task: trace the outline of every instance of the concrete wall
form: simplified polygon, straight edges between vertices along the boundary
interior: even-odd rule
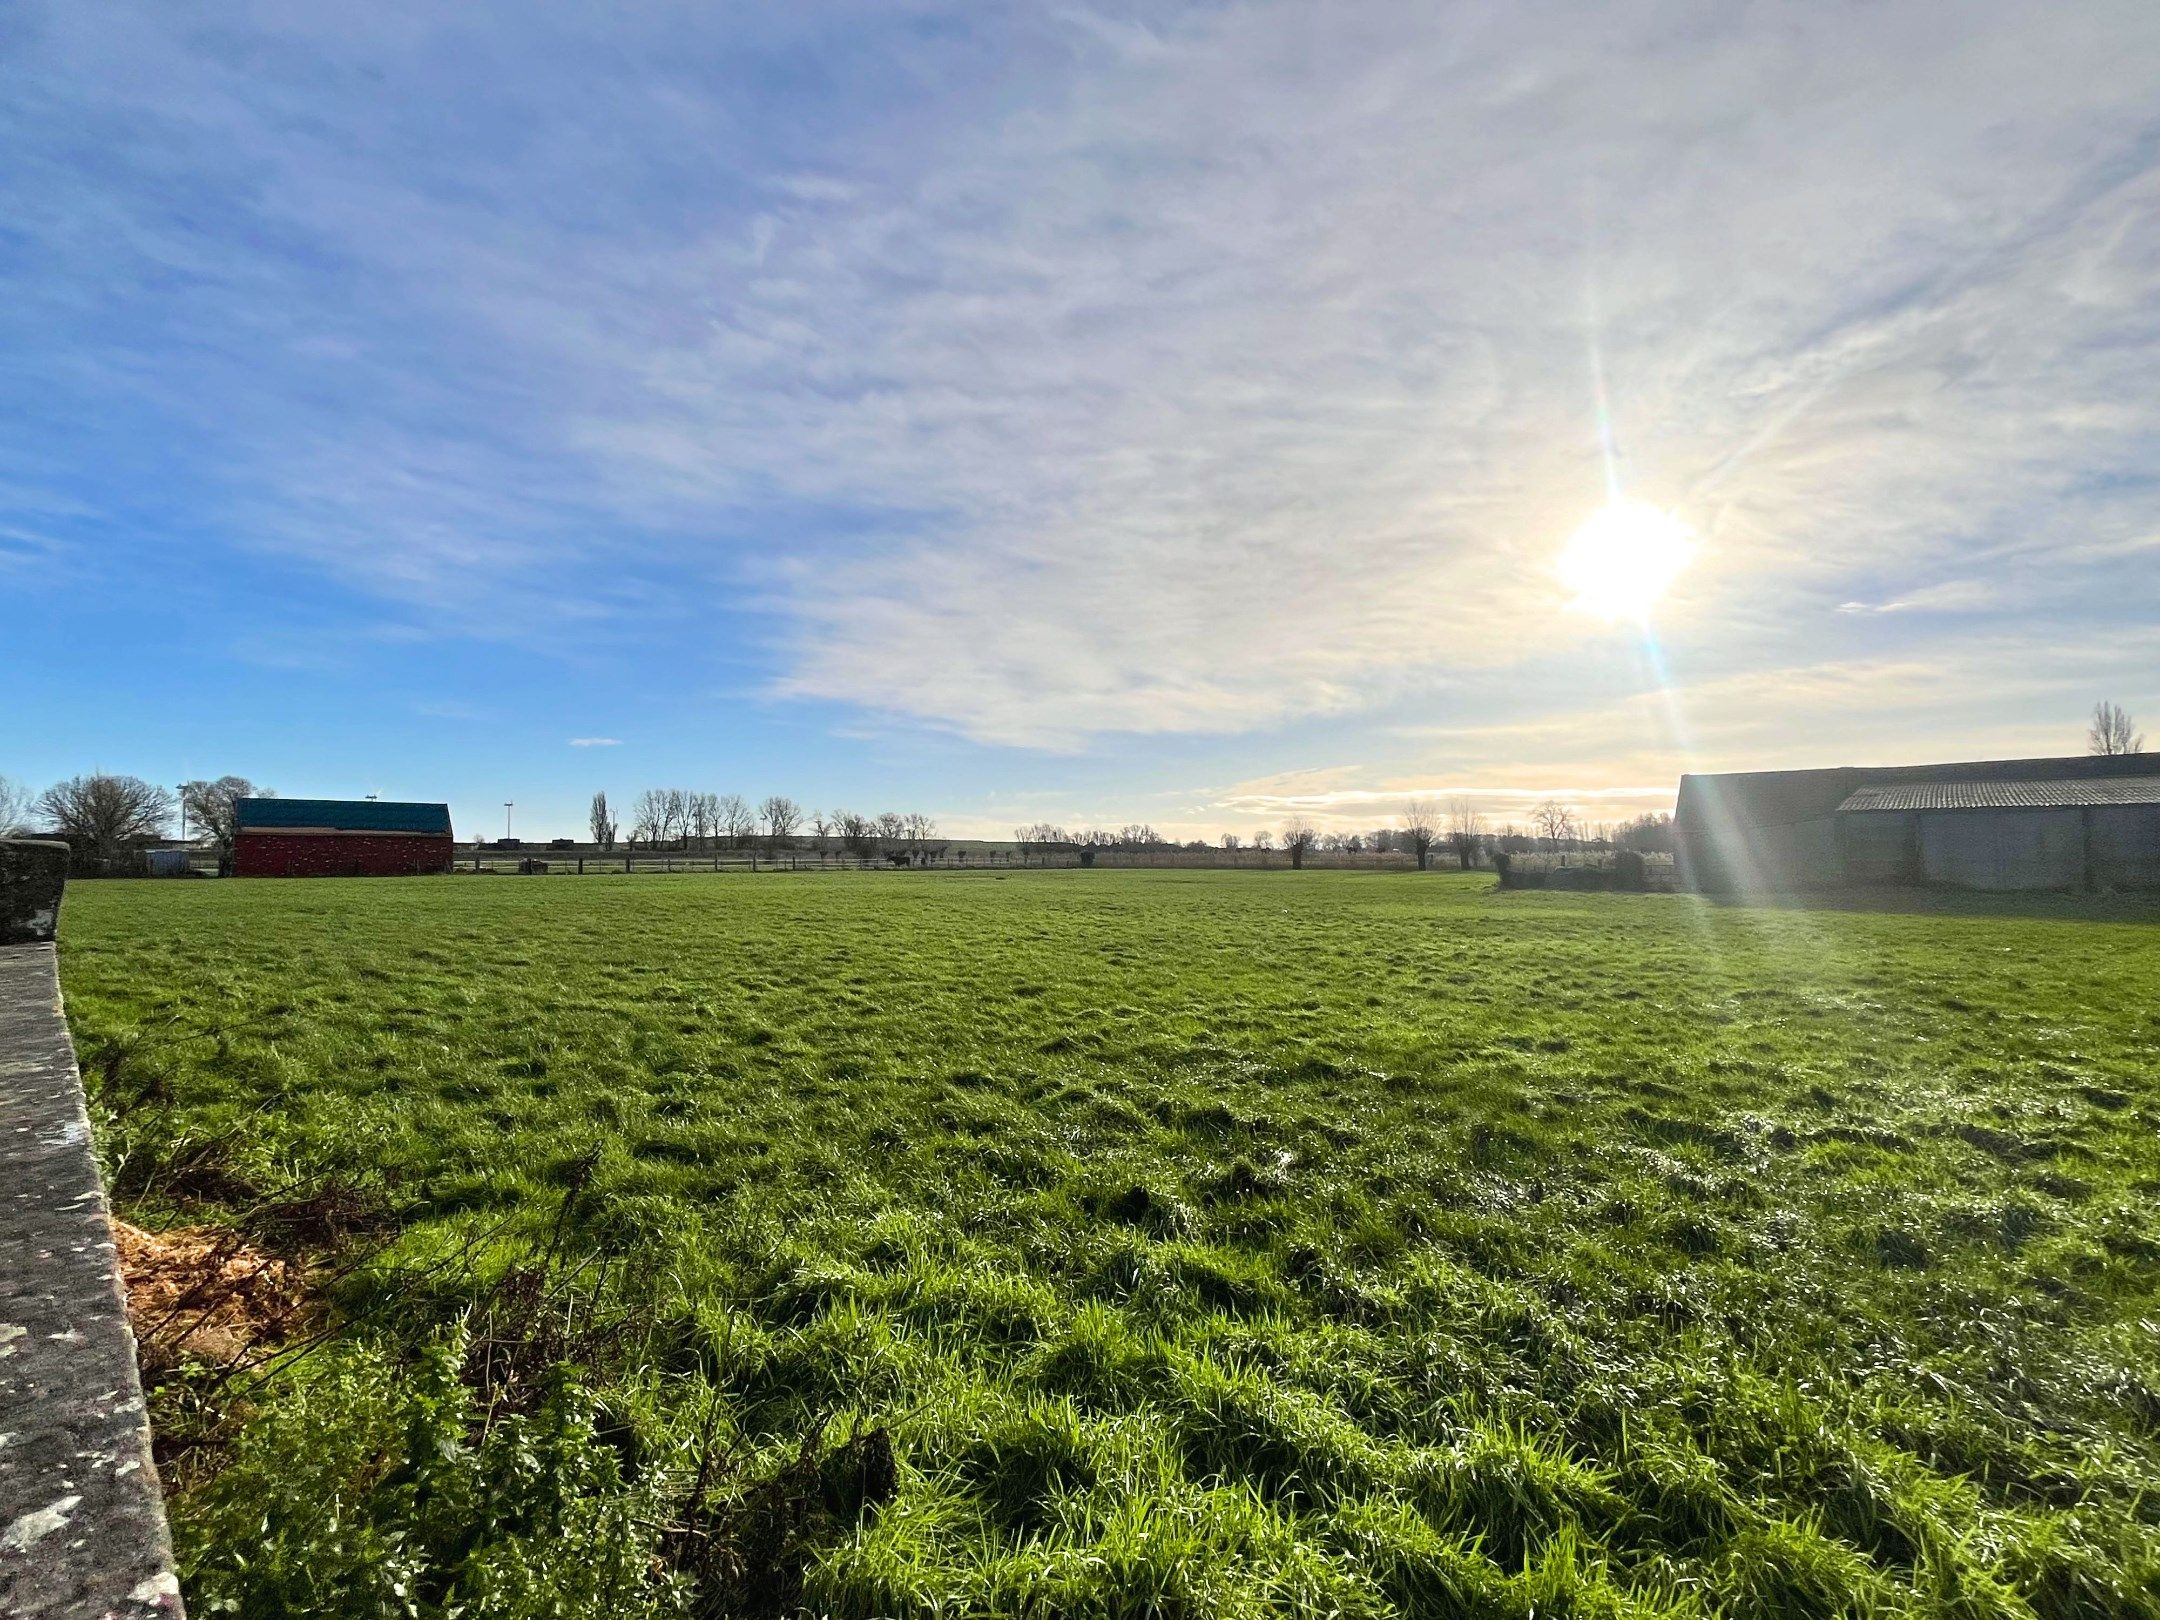
[[[2160,889],[2160,806],[2126,805],[2083,808],[1850,813],[1839,818],[1840,879],[1854,885],[1918,882],[1986,891],[2105,890]]]
[[[1843,881],[1858,885],[1908,884],[1920,878],[1920,841],[1916,815],[1905,811],[1841,815],[1838,829]]]
[[[2090,842],[2094,886],[2100,888],[2131,889],[2160,889],[2160,805],[2095,806],[2090,812]]]
[[[12,1620],[174,1620],[181,1608],[105,1200],[92,1152],[81,1083],[61,1005],[52,945],[0,946],[0,1430],[0,1614]]]
[[[1918,814],[1922,880],[1948,886],[1990,891],[2083,889],[2085,882],[2084,814],[2075,808],[1960,811]]]
[[[1683,887],[1714,891],[1779,891],[1823,886],[1841,868],[1836,809],[1863,774],[1853,770],[1833,770],[1683,776],[1677,798],[1675,828],[1676,859]]]
[[[1707,797],[1698,800],[1676,832],[1675,859],[1682,887],[1707,891],[1775,891],[1819,887],[1840,868],[1838,819],[1826,813],[1771,823],[1752,822]]]
[[[1826,817],[1769,826],[1734,825],[1678,839],[1675,850],[1685,887],[1713,891],[1777,891],[1821,887],[1840,867],[1837,820]]]
[[[1929,781],[1970,782],[2108,781],[2154,775],[2154,760],[2144,756],[2072,756],[1897,766],[1683,775],[1678,789],[1675,833],[1681,880],[1686,887],[1717,891],[1774,891],[1931,880],[2002,887],[2084,886],[2083,865],[2073,878],[2064,869],[2059,829],[2008,826],[2018,811],[1923,812],[1932,819],[1970,815],[1995,818],[1995,824],[1935,830],[1935,871],[1925,870],[1918,823],[1911,812],[1838,813],[1838,807],[1857,788]],[[2118,805],[2091,809],[2093,888],[2160,888],[2160,806]]]

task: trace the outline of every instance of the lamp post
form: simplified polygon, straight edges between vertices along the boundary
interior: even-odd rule
[[[187,783],[178,784],[180,820],[180,844],[184,851],[188,841],[188,806],[186,790]]]
[[[504,801],[504,807],[506,812],[505,823],[505,835],[506,842],[511,836],[511,824],[512,818],[511,813],[514,807],[514,801]]]

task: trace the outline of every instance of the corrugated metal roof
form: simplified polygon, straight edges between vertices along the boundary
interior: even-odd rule
[[[452,828],[447,804],[435,803],[265,798],[242,798],[236,801],[236,825],[240,830],[311,829],[327,828],[342,831],[450,835]]]
[[[2160,804],[2160,774],[2111,779],[1995,781],[1918,781],[1858,789],[1837,806],[1839,813],[1881,811],[1957,810],[2005,808],[2072,808],[2088,806]]]

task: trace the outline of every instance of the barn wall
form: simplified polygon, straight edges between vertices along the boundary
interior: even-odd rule
[[[454,854],[452,839],[444,836],[364,833],[322,834],[242,832],[236,843],[234,869],[236,876],[372,876],[438,873],[449,870]]]
[[[1684,885],[1707,891],[1784,891],[1834,886],[1842,881],[1837,819],[1825,817],[1779,825],[1751,826],[1722,818],[1714,822],[1705,816],[1685,832],[1677,842]]]
[[[1753,892],[1921,882],[1981,889],[2160,889],[2160,805],[2121,803],[2071,807],[1839,812],[1854,788],[1909,783],[2104,781],[2155,775],[2153,760],[2139,756],[2066,758],[1682,776],[1677,799],[1675,837],[1682,883],[1698,890]]]
[[[2095,806],[2090,812],[2092,872],[2095,887],[2127,889],[2160,889],[2160,805]]]
[[[1819,771],[1755,773],[1736,776],[1690,775],[1682,777],[1676,807],[1675,837],[1681,880],[1686,887],[1714,891],[1778,891],[1836,886],[1843,878],[1835,807],[1847,796],[1859,772],[1835,769]]]
[[[1918,814],[1922,875],[1927,882],[1981,890],[2081,889],[2086,881],[2084,811],[2068,809],[2017,809],[1923,813]]]
[[[1918,831],[1915,815],[1909,812],[1861,812],[1838,817],[1844,881],[1857,884],[1891,884],[1911,882],[1918,874]]]

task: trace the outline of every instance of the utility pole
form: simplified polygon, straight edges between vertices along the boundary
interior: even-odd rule
[[[506,812],[505,823],[505,839],[508,840],[511,836],[511,813],[514,807],[514,801],[505,801],[504,806]]]

